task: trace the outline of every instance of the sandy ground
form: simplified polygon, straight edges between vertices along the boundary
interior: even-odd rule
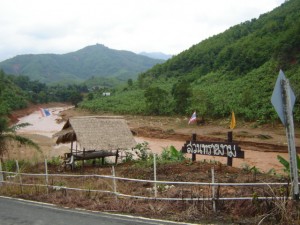
[[[60,113],[65,110],[72,108],[73,107],[52,107],[54,108],[49,108],[47,109],[51,112],[51,116],[43,117],[40,111],[35,111],[32,113],[26,116],[19,118],[19,122],[17,124],[25,123],[29,123],[30,125],[20,129],[18,131],[20,134],[25,133],[38,134],[43,135],[48,137],[52,137],[52,135],[62,129],[62,128],[64,124],[56,122],[60,119],[59,113]]]
[[[19,118],[19,123],[30,123],[31,125],[18,130],[18,134],[28,137],[40,144],[43,151],[42,157],[50,158],[54,156],[63,156],[64,153],[69,151],[69,145],[55,145],[55,139],[51,136],[62,129],[64,123],[57,123],[61,121],[60,114],[71,107],[69,106],[61,106],[59,107],[54,107],[48,108],[51,113],[51,115],[47,117],[43,117],[41,113],[37,110],[26,116]],[[241,149],[245,152],[245,159],[233,159],[233,166],[240,168],[246,166],[252,167],[254,166],[261,171],[267,172],[274,168],[277,172],[281,172],[283,168],[277,159],[277,155],[280,155],[288,160],[288,155],[287,150],[279,153],[277,152],[265,152],[254,150],[254,147],[248,146],[249,147]],[[177,149],[181,149],[185,142],[186,141],[173,139],[164,139],[152,137],[146,137],[138,135],[135,139],[137,143],[141,143],[145,141],[149,143],[149,146],[152,151],[158,154],[162,152],[163,148],[173,145]],[[214,130],[200,127],[202,128],[188,128],[184,130],[185,133],[194,132],[203,134],[204,130],[211,132],[203,135],[208,135],[214,132],[215,136],[221,135],[225,140],[224,134],[226,134],[225,129],[221,127],[213,127]],[[197,155],[197,160],[214,160],[226,164],[228,158],[218,157]],[[272,135],[278,135],[276,141],[284,145],[285,139],[284,130],[281,129]],[[275,142],[275,140],[266,140],[265,142]],[[11,154],[10,157],[15,157],[18,153],[14,154]],[[26,155],[25,151],[21,151],[21,155]],[[245,133],[242,128],[238,132]],[[260,133],[268,134],[268,132],[260,131]],[[129,125],[133,122],[129,121]],[[237,136],[237,143],[239,139]]]

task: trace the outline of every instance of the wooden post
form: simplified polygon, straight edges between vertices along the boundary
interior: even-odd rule
[[[196,161],[196,154],[194,153],[192,153],[192,161]],[[196,141],[196,133],[193,133],[192,136],[192,141]]]
[[[234,132],[230,131],[228,133],[228,141],[230,144],[233,140],[233,133]],[[227,166],[232,166],[233,157],[232,159],[232,157],[228,157],[227,155]]]
[[[20,186],[21,190],[21,193],[23,193],[22,176],[21,178],[21,176],[19,166],[18,160],[16,160],[16,165],[17,173],[19,177]]]
[[[47,194],[49,194],[48,181],[48,171],[47,160],[45,157],[45,178],[47,189]]]
[[[1,170],[0,175],[0,186],[4,185],[2,183],[4,180],[2,169],[2,163],[0,158],[0,172]]]
[[[112,171],[113,179],[113,191],[115,195],[115,196],[116,201],[118,197],[117,194],[117,189],[115,175],[116,177],[115,173],[115,169],[113,165],[112,167]]]
[[[211,168],[212,180],[212,195],[213,207],[213,211],[216,212],[216,208],[215,193],[215,185],[214,187],[215,180],[214,171],[214,167]]]
[[[156,171],[156,154],[153,154],[153,158],[154,170],[154,195],[156,199],[157,197],[157,185],[156,180],[157,182]]]

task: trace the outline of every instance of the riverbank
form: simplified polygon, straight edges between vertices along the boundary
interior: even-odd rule
[[[229,130],[227,127],[229,121],[218,121],[218,123],[209,121],[205,124],[200,126],[194,125],[187,125],[188,118],[180,117],[162,117],[123,115],[133,133],[137,143],[148,142],[151,150],[155,153],[160,154],[164,148],[172,145],[179,150],[186,141],[191,139],[192,133],[196,133],[199,140],[206,141],[225,141]],[[255,127],[253,124],[249,124],[238,122],[237,128],[233,130],[234,141],[237,142],[245,153],[245,159],[233,159],[233,167],[241,168],[246,166],[255,167],[264,172],[274,170],[281,173],[283,168],[277,159],[277,154],[287,159],[288,158],[285,130],[280,124],[270,126],[268,125]],[[19,118],[20,122],[30,122],[32,125],[19,130],[18,133],[31,139],[37,143],[42,147],[43,152],[39,158],[48,158],[62,156],[64,153],[69,151],[69,145],[63,145],[57,146],[51,136],[56,132],[60,131],[66,120],[73,116],[101,115],[74,108],[70,105],[53,103],[46,105],[38,105],[25,110],[14,113],[14,116]],[[227,159],[222,157],[197,155],[197,160],[206,160],[217,161],[226,164]],[[52,114],[48,117],[42,117],[39,111],[40,107],[48,108]],[[33,156],[28,149],[21,154],[17,152],[10,156],[21,156],[27,158]],[[296,130],[296,145],[299,149],[299,130]]]

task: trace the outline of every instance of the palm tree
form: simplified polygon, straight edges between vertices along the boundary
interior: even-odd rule
[[[9,142],[11,141],[15,142],[15,141],[22,145],[27,145],[33,147],[39,151],[40,151],[40,148],[36,143],[29,139],[16,134],[16,131],[21,128],[30,125],[29,123],[23,123],[11,126],[10,128],[8,121],[8,120],[5,116],[0,116],[0,158],[2,162],[4,154],[8,152],[9,148]]]

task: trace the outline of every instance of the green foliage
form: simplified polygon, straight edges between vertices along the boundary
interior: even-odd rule
[[[170,146],[170,147],[163,148],[163,150],[160,156],[160,159],[163,161],[167,161],[176,162],[185,160],[184,154],[180,151],[175,148],[174,146]]]
[[[3,165],[3,170],[9,172],[16,172],[16,161],[14,160],[6,160]]]
[[[146,109],[149,114],[160,115],[167,115],[170,111],[170,106],[169,97],[170,99],[168,92],[159,87],[153,87],[151,86],[146,89],[144,94],[147,107],[147,109]]]
[[[39,151],[40,151],[40,148],[36,143],[29,139],[16,134],[16,130],[22,127],[28,126],[30,124],[26,123],[20,124],[12,126],[9,126],[8,121],[5,117],[0,115],[0,158],[2,158],[5,153],[9,150],[9,146],[11,143],[11,141],[13,141],[17,142],[22,145],[27,145],[33,147]]]
[[[189,99],[192,95],[191,86],[190,82],[184,79],[185,80],[180,80],[175,84],[173,85],[172,92],[171,92],[173,97],[174,97],[175,104],[176,106],[174,110],[175,110],[176,113],[183,114],[187,113],[187,109],[189,108],[190,104],[190,99]]]
[[[125,151],[125,158],[121,161],[126,162],[130,162],[134,161],[134,153],[133,152],[128,150],[129,151]]]
[[[149,151],[150,149],[148,145],[150,144],[147,142],[142,142],[144,143],[139,143],[133,148],[135,149],[133,149],[138,158],[138,160],[146,161],[150,158],[152,157]]]
[[[89,100],[87,97],[83,102],[78,104],[80,108],[88,109],[93,112],[101,111],[102,112],[111,112],[121,114],[144,114],[146,110],[146,106],[145,102],[144,93],[142,90],[134,90],[130,91],[124,90],[116,90],[116,92],[112,93],[111,96],[103,96],[101,91],[93,93],[94,98]]]
[[[279,120],[270,100],[280,67],[284,71],[292,86],[296,96],[296,101],[294,109],[294,118],[296,122],[300,122],[300,80],[299,76],[300,70],[300,27],[300,2],[296,0],[289,0],[271,12],[262,15],[258,18],[234,26],[222,33],[209,38],[173,57],[164,63],[156,65],[149,70],[139,75],[136,83],[122,91],[116,91],[113,98],[108,101],[101,99],[94,95],[95,99],[91,101],[84,100],[80,107],[98,110],[103,109],[114,112],[149,114],[156,115],[169,115],[176,114],[185,115],[196,110],[198,115],[219,118],[228,117],[229,112],[233,110],[238,118],[248,121],[255,121],[259,124]],[[120,108],[126,104],[126,110]],[[163,94],[165,98],[161,99]],[[129,101],[133,103],[128,105]]]
[[[4,75],[7,80],[13,84],[11,85],[16,85],[15,89],[21,88],[23,92],[10,89],[6,91],[10,94],[4,94],[7,92],[2,92],[4,93],[2,98],[7,99],[7,101],[13,103],[14,109],[23,108],[27,106],[27,101],[34,103],[62,102],[70,102],[76,106],[83,98],[83,94],[88,92],[87,86],[83,84],[79,85],[69,85],[65,86],[59,85],[48,86],[44,84],[37,81],[30,81],[29,77],[23,76],[14,76],[12,75],[8,76]],[[17,99],[11,99],[11,96],[17,96],[22,102]],[[19,104],[14,104],[19,102]]]
[[[123,162],[135,162],[137,166],[148,167],[152,167],[153,165],[154,156],[152,152],[150,150],[148,142],[142,142],[144,143],[139,143],[130,151],[126,151],[125,154],[125,159],[123,159]],[[183,154],[180,150],[177,150],[174,146],[170,146],[170,147],[163,148],[163,150],[161,154],[156,157],[157,164],[162,164],[176,162],[181,162],[185,160],[185,158]]]
[[[8,74],[22,74],[28,76],[32,80],[37,80],[43,83],[52,84],[77,84],[86,80],[91,77],[114,78],[120,82],[125,82],[130,78],[136,78],[138,74],[150,68],[156,64],[164,62],[162,60],[154,59],[140,55],[127,51],[120,51],[111,49],[99,44],[92,46],[88,46],[78,51],[62,55],[50,54],[24,55],[20,55],[4,61],[0,63],[0,67]]]
[[[47,161],[48,165],[58,166],[62,165],[63,161],[60,156],[55,157],[54,155],[52,158],[51,156],[51,159]]]
[[[7,171],[8,172],[17,172],[17,164],[16,160],[5,160],[3,163],[3,170]],[[26,170],[26,168],[30,167],[31,163],[29,161],[23,160],[19,160],[18,163],[19,165],[19,169],[21,173],[23,171]]]
[[[284,166],[284,171],[289,174],[290,172],[290,163],[281,156],[279,155],[277,155],[277,158],[280,163]],[[300,172],[300,158],[298,154],[297,155],[297,161],[298,175]]]
[[[114,56],[122,65],[130,59],[132,55],[128,53],[120,55],[101,45],[91,46],[71,54],[65,54],[66,58],[62,57],[67,70],[62,74],[69,79],[82,79],[89,73],[89,80],[83,85],[62,86],[58,85],[48,87],[37,81],[29,81],[37,75],[33,72],[31,78],[18,76],[7,79],[3,71],[0,75],[0,113],[18,108],[25,107],[28,100],[38,103],[50,101],[59,101],[72,102],[82,108],[95,112],[104,111],[121,114],[170,115],[190,115],[193,111],[197,111],[198,115],[216,118],[228,117],[232,109],[239,120],[254,121],[258,124],[277,121],[279,120],[270,100],[279,71],[281,68],[289,79],[296,96],[296,100],[294,108],[294,119],[296,123],[300,121],[300,26],[300,2],[296,0],[290,0],[268,13],[262,15],[257,19],[245,22],[232,27],[220,34],[207,39],[175,56],[162,64],[150,63],[148,68],[153,67],[144,73],[139,74],[137,81],[133,80],[137,73],[145,70],[135,69],[136,73],[128,73],[129,69],[110,67],[110,56]],[[57,78],[63,75],[58,73],[61,66],[58,62],[51,67],[49,63],[57,60],[55,55],[44,55],[42,61],[47,59],[48,63],[42,63],[47,69],[51,75],[56,74]],[[36,61],[36,56],[32,56],[30,60],[26,61],[28,68],[33,68]],[[88,68],[92,63],[97,63],[92,74]],[[96,71],[105,68],[105,75],[101,75]],[[78,60],[75,66],[69,61],[75,58]],[[76,78],[72,75],[76,73],[86,74]],[[110,92],[111,96],[102,96],[102,92]],[[115,87],[120,81],[124,82],[123,86]],[[81,96],[87,96],[81,101]]]

